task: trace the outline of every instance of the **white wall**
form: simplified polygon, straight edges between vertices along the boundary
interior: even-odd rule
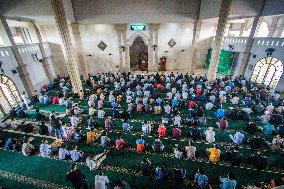
[[[24,86],[20,78],[18,73],[14,74],[13,75],[12,70],[17,70],[18,65],[10,47],[1,47],[0,50],[0,61],[2,61],[2,68],[4,71],[4,75],[8,76],[9,78],[13,80],[16,85],[18,90],[21,95],[24,90],[25,92],[25,90]]]
[[[158,57],[166,56],[167,58],[167,70],[188,69],[188,66],[191,60],[191,52],[193,32],[193,24],[191,23],[168,23],[166,24],[161,24],[159,29],[158,36]],[[171,48],[168,44],[168,42],[172,39],[176,42],[175,46]]]
[[[21,55],[23,61],[30,76],[32,82],[35,88],[35,89],[39,89],[44,85],[48,83],[48,79],[46,75],[43,67],[41,62],[40,62],[33,60],[32,55],[32,54],[37,53],[37,55],[38,59],[42,59],[42,55],[39,48],[38,44],[30,44],[28,45],[19,45],[17,46]]]
[[[68,74],[66,65],[63,53],[61,46],[61,42],[59,34],[55,25],[43,25],[39,28],[41,29],[40,31],[44,42],[49,42],[49,44],[50,52],[51,56],[49,56],[49,63],[52,62],[54,67],[55,73],[57,75],[64,75]]]
[[[119,50],[120,46],[118,40],[117,33],[113,25],[99,24],[81,24],[80,27],[81,38],[85,55],[85,59],[89,66],[90,73],[107,72],[117,70],[116,66],[120,64]],[[107,46],[105,50],[103,51],[97,46],[102,40]],[[92,56],[86,56],[90,54]]]

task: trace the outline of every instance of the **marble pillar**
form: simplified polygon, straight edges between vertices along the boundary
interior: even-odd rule
[[[74,38],[75,48],[77,50],[77,54],[79,63],[79,65],[82,69],[83,70],[83,74],[84,78],[88,78],[89,71],[87,62],[85,61],[84,56],[84,52],[82,43],[81,38],[80,32],[79,25],[78,23],[71,23],[71,30]]]
[[[121,71],[125,71],[126,69],[126,43],[125,45],[126,33],[127,25],[125,24],[117,24],[116,23],[115,28],[117,32],[117,35],[119,43],[119,49],[120,63],[119,70]]]
[[[150,39],[148,47],[148,70],[152,72],[154,71],[158,71],[159,60],[158,55],[158,49],[157,51],[158,45],[158,32],[160,24],[156,24],[152,23],[153,24],[149,24]]]
[[[195,64],[197,60],[197,45],[199,41],[199,38],[201,30],[201,24],[202,24],[201,20],[196,20],[194,24],[193,34],[192,47],[192,60],[189,64],[189,73],[192,74],[194,73]]]
[[[232,2],[232,0],[222,0],[221,5],[217,27],[217,29],[215,39],[213,45],[212,56],[209,67],[208,72],[208,79],[209,81],[213,81],[216,79],[217,73],[217,68],[219,61],[221,48],[222,48],[224,37],[224,35],[227,29],[228,25],[228,17],[229,15]]]
[[[0,34],[5,46],[11,46],[12,51],[15,58],[18,64],[17,71],[21,80],[28,95],[33,95],[34,91],[34,87],[29,75],[29,74],[27,71],[26,65],[24,63],[20,53],[13,38],[11,31],[7,23],[7,22],[6,18],[1,16],[0,19]]]
[[[250,52],[253,42],[253,38],[258,34],[262,21],[263,23],[263,18],[261,17],[265,4],[265,0],[263,0],[262,6],[261,9],[255,17],[253,21],[249,37],[248,36],[247,41],[245,49],[243,53],[243,57],[241,61],[241,65],[240,66],[238,75],[240,75],[244,76],[246,71],[247,67],[250,57]]]
[[[76,53],[75,53],[73,48],[72,47],[71,37],[69,31],[64,9],[63,4],[61,0],[49,0],[49,1],[51,5],[57,28],[61,39],[62,47],[64,54],[66,62],[67,70],[70,77],[71,82],[74,93],[78,93],[83,89],[79,71],[78,66],[76,62]]]

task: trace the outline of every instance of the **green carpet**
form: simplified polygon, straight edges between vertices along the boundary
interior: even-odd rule
[[[284,166],[283,154],[268,149],[261,149],[268,156],[269,160],[268,168],[265,170],[255,170],[251,165],[243,164],[239,167],[231,167],[228,162],[222,161],[218,164],[211,164],[207,162],[208,156],[205,150],[213,145],[202,141],[198,141],[193,144],[197,147],[197,161],[179,160],[173,158],[173,154],[172,147],[176,144],[182,147],[188,144],[189,133],[193,127],[183,125],[182,129],[182,138],[179,140],[171,140],[171,127],[167,128],[168,139],[162,139],[166,151],[161,154],[147,153],[138,154],[135,150],[135,141],[139,136],[141,129],[141,121],[145,120],[161,122],[161,115],[147,114],[136,114],[130,124],[134,127],[131,134],[122,134],[122,138],[126,140],[129,144],[129,148],[122,152],[111,150],[102,167],[111,181],[110,186],[113,186],[115,181],[119,179],[125,180],[134,188],[144,188],[151,186],[150,188],[175,188],[173,181],[168,181],[161,186],[152,179],[146,178],[140,175],[139,163],[143,158],[148,157],[152,162],[154,166],[163,165],[170,169],[178,163],[179,165],[187,170],[187,180],[191,180],[194,174],[198,168],[202,167],[210,179],[218,178],[220,175],[224,176],[230,171],[235,173],[238,186],[250,184],[256,181],[268,181],[273,178],[278,178],[284,175],[282,174]],[[71,161],[62,161],[49,158],[44,158],[37,156],[25,157],[21,154],[16,152],[11,152],[0,150],[0,170],[5,171],[56,184],[67,186],[72,186],[65,179],[65,175],[69,170],[71,165]],[[248,122],[242,121],[234,121],[229,119],[229,130],[225,131],[216,129],[216,142],[232,143],[228,135],[235,133],[236,130],[240,130],[245,134],[245,140],[253,136],[241,130]],[[53,110],[59,113],[65,112],[65,107],[57,105],[45,105],[38,103],[33,106],[40,108],[47,114]],[[83,151],[87,155],[100,153],[104,150],[99,146],[91,146],[84,143],[78,145],[79,149]],[[11,188],[29,188],[30,184],[25,184],[12,180],[1,180],[0,176],[1,185],[7,186]],[[85,165],[79,165],[79,167],[86,176],[90,188],[94,182],[94,179],[97,172],[91,172]],[[114,119],[115,129],[108,135],[114,140],[117,136],[117,132],[122,130],[122,119]],[[240,151],[245,157],[249,157],[257,151],[248,147],[247,144],[241,145]],[[207,121],[206,127],[214,126],[217,119],[213,117],[213,111],[206,111]],[[25,135],[2,132],[0,135],[0,139],[5,140],[11,135],[15,137],[21,137]],[[34,110],[29,110],[29,117],[20,120],[34,121]],[[95,119],[99,124],[100,129],[104,129],[104,120],[100,119]],[[76,100],[83,106],[84,110],[87,110],[87,100],[82,101]],[[143,138],[151,145],[154,137],[149,136]],[[40,144],[42,137],[36,137],[34,144]],[[186,114],[186,109],[181,108],[180,112],[183,118]],[[228,102],[224,107],[237,107]],[[86,116],[83,116],[83,122],[82,127],[85,127],[86,120]],[[154,130],[157,130],[158,124],[154,124]],[[110,107],[110,104],[106,103],[104,107]],[[122,103],[122,107],[126,107],[126,103]],[[251,115],[254,120],[256,115]],[[110,113],[109,108],[105,112]],[[55,91],[50,93],[56,93]]]

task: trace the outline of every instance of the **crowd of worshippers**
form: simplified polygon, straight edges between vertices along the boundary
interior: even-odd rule
[[[99,139],[102,146],[108,149],[113,148],[117,150],[122,150],[130,146],[122,134],[118,134],[116,140],[111,140],[107,132],[118,128],[122,133],[134,133],[134,126],[131,121],[141,113],[161,115],[161,119],[157,124],[150,121],[141,121],[141,136],[136,139],[136,149],[139,154],[145,151],[164,152],[165,146],[161,139],[169,136],[173,139],[179,139],[184,137],[181,127],[185,125],[193,127],[190,132],[190,140],[187,146],[175,146],[172,151],[175,158],[195,159],[197,148],[194,144],[196,140],[204,140],[213,146],[207,149],[210,162],[216,163],[223,159],[229,161],[234,165],[245,163],[253,164],[258,169],[265,169],[268,163],[268,158],[260,151],[249,157],[244,157],[239,151],[240,145],[247,144],[254,149],[270,148],[274,150],[283,151],[284,145],[283,107],[284,103],[279,94],[261,85],[254,84],[240,77],[233,79],[229,76],[217,79],[212,83],[208,82],[206,75],[193,77],[192,75],[178,73],[164,74],[155,74],[147,75],[122,72],[124,73],[109,73],[92,75],[86,80],[82,80],[87,88],[77,94],[71,93],[72,86],[68,77],[58,77],[53,83],[43,87],[41,92],[35,91],[34,96],[29,97],[23,92],[20,107],[11,111],[12,120],[2,127],[9,126],[27,133],[35,131],[35,125],[24,122],[18,122],[15,118],[27,117],[27,110],[31,109],[35,103],[50,104],[58,104],[66,107],[66,114],[59,114],[53,111],[48,115],[36,108],[35,120],[41,123],[37,129],[41,135],[52,135],[64,141],[70,141],[75,143],[86,142],[92,145]],[[63,147],[57,149],[45,140],[39,148],[40,154],[45,157],[58,152],[60,159],[70,158],[75,162],[85,160],[92,171],[98,167],[96,158],[105,159],[108,150],[94,157],[87,157],[74,146],[71,151]],[[227,136],[233,141],[229,144],[220,143],[215,140],[215,130],[230,130],[230,120],[244,120],[248,123],[242,127],[242,131],[237,131]],[[211,116],[219,120],[215,124],[207,128],[207,118],[204,111],[210,111],[214,112]],[[35,149],[27,138],[22,147],[28,146],[29,154],[22,149],[24,155],[33,154]],[[84,111],[80,102],[76,103],[75,99],[87,100],[88,111]],[[49,96],[47,92],[53,88],[61,88],[55,96]],[[157,137],[152,144],[148,144],[146,140],[148,134]],[[9,138],[4,146],[15,146],[16,142]],[[104,129],[100,130],[101,126],[96,119],[104,119]],[[88,114],[87,126],[83,123],[82,116]],[[123,119],[122,126],[115,124],[115,119]],[[225,109],[223,104],[230,103],[236,106]],[[252,138],[246,138],[243,131],[252,134]],[[180,113],[179,109],[186,109],[186,116]],[[65,115],[69,116],[67,122],[62,119]],[[257,119],[251,119],[251,115],[257,115]],[[260,121],[264,126],[256,125]],[[106,112],[106,108],[110,109],[110,113]],[[126,107],[121,105],[126,102]],[[85,128],[88,132],[84,133]]]

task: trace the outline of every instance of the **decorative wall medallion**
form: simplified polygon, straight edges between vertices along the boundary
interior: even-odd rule
[[[171,39],[168,43],[168,44],[172,49],[173,45],[174,47],[176,43],[174,40],[175,39]]]
[[[99,49],[100,48],[103,52],[107,46],[102,40],[98,45]]]

